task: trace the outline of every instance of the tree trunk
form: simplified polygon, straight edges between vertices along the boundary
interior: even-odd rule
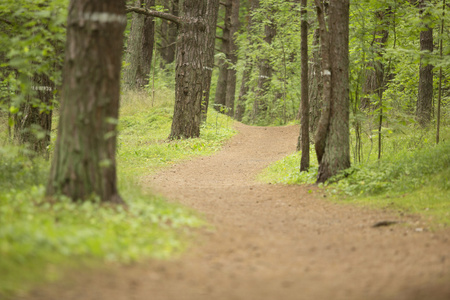
[[[416,114],[418,123],[423,127],[426,127],[430,123],[432,114],[433,84],[433,65],[427,63],[425,59],[424,54],[421,55],[419,78],[419,82],[417,106]],[[420,50],[423,51],[433,52],[433,31],[429,24],[424,24],[426,30],[420,32]],[[420,0],[420,10],[422,16],[423,14],[423,8],[424,10],[426,0]],[[421,18],[426,18],[427,14]]]
[[[207,114],[209,103],[211,80],[214,64],[215,45],[216,35],[216,28],[219,9],[220,0],[209,0],[207,6],[206,20],[207,24],[206,31],[207,38],[206,43],[206,54],[204,58],[205,60],[203,70],[204,68],[204,85],[205,83],[204,92],[204,98],[202,101],[202,122],[206,122]]]
[[[319,31],[320,30],[316,29],[313,35],[313,46],[309,70],[308,68],[309,73],[308,77],[309,81],[309,93],[308,97],[309,101],[310,113],[309,121],[310,127],[310,132],[313,136],[316,131],[319,121],[321,113],[322,99],[323,87],[321,61],[320,54]]]
[[[67,27],[67,35],[62,94],[62,102],[57,140],[46,192],[48,196],[62,194],[74,200],[85,200],[95,195],[99,197],[101,201],[117,203],[123,202],[117,191],[116,166],[116,140],[119,105],[120,85],[121,56],[123,49],[123,32],[126,26],[125,5],[125,0],[105,0],[101,1],[79,0],[71,0],[69,6],[69,13]]]
[[[153,17],[141,14],[133,14],[130,33],[129,35],[125,60],[127,64],[124,70],[124,80],[126,85],[130,88],[143,88],[148,82],[148,77],[150,73],[154,43],[154,28]],[[141,7],[145,3],[145,9],[155,5],[155,0],[139,0],[135,2],[135,7]]]
[[[235,39],[235,35],[239,28],[239,12],[240,0],[232,0],[231,3],[230,30],[229,36],[228,51],[228,57],[229,61],[227,79],[226,99],[225,103],[227,108],[227,115],[232,116],[234,115],[235,94],[236,90],[236,70],[235,68],[238,60],[237,53],[237,45]]]
[[[273,71],[270,60],[267,58],[262,58],[259,68],[259,77],[258,81],[256,97],[253,109],[254,117],[254,122],[261,117],[261,114],[267,112],[267,99],[264,99],[270,87],[270,84]],[[265,35],[264,40],[267,45],[271,45],[274,38],[276,34],[276,30],[275,26],[272,22],[268,25],[265,25]]]
[[[376,12],[376,19],[378,22],[378,29],[374,31],[371,46],[372,46],[373,58],[366,69],[365,80],[362,89],[363,97],[361,100],[361,108],[364,109],[369,107],[372,105],[370,95],[376,95],[379,99],[378,95],[381,95],[386,86],[384,70],[384,65],[381,59],[383,55],[383,49],[385,48],[389,35],[389,31],[385,28],[388,26],[388,22],[385,17],[385,16],[389,14],[389,9],[385,12]]]
[[[245,58],[246,63],[244,68],[238,100],[236,107],[235,116],[236,121],[242,121],[245,113],[245,107],[246,97],[248,93],[249,89],[248,83],[250,79],[250,77],[252,70],[252,63],[247,55]],[[252,39],[248,36],[252,36],[253,26],[252,16],[251,12],[259,8],[259,0],[251,0],[249,4],[250,4],[250,11],[247,17],[248,21],[247,27],[248,37],[247,37],[249,44],[252,44]]]
[[[161,67],[164,68],[166,64],[170,64],[175,60],[176,48],[176,43],[178,28],[177,24],[163,19],[161,23],[161,41],[160,54],[162,58],[165,63],[161,62]],[[171,14],[175,16],[179,16],[179,0],[164,0],[164,8]]]
[[[228,75],[228,61],[230,57],[229,52],[231,40],[231,25],[232,3],[233,0],[226,0],[224,7],[225,7],[225,15],[224,24],[222,32],[221,46],[221,50],[225,55],[225,59],[223,58],[219,59],[218,66],[219,64],[219,73],[217,81],[215,97],[214,104],[215,102],[215,109],[222,112],[225,112],[226,102],[227,97]]]
[[[306,171],[309,169],[310,161],[309,151],[310,147],[309,128],[309,101],[308,97],[309,93],[308,88],[308,37],[307,10],[307,0],[302,0],[301,3],[301,62],[301,108],[302,112],[301,123],[301,151],[302,149],[300,171]]]
[[[27,145],[30,149],[39,154],[48,157],[48,153],[47,148],[50,143],[50,137],[52,122],[52,102],[54,95],[54,84],[46,74],[35,74],[33,78],[33,86],[32,88],[36,94],[28,96],[26,102],[21,104],[20,111],[15,117],[14,128],[14,134],[15,138],[19,144]]]
[[[175,105],[170,137],[170,139],[191,138],[200,136],[201,111],[201,105],[203,97],[204,82],[203,67],[204,60],[203,56],[206,55],[205,45],[207,44],[205,15],[207,6],[207,0],[194,0],[190,1],[185,1],[183,5],[184,19],[182,26],[180,28],[177,43],[177,59],[176,76]]]
[[[329,10],[329,29],[330,55],[331,85],[331,96],[329,118],[329,124],[326,136],[324,154],[320,162],[317,182],[324,182],[336,174],[340,171],[350,167],[349,126],[349,22],[349,0],[343,0],[339,1],[330,1]],[[323,69],[325,74],[327,69]]]

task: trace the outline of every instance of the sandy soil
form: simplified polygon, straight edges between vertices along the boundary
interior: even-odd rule
[[[145,179],[143,183],[169,198],[202,212],[215,228],[201,233],[189,251],[178,258],[168,261],[151,261],[134,265],[116,267],[90,273],[70,274],[66,280],[35,290],[28,296],[19,299],[71,300],[134,299],[171,300],[234,300],[347,299],[450,300],[450,229],[431,233],[417,216],[400,216],[392,212],[367,209],[329,202],[320,190],[313,187],[270,185],[255,182],[254,175],[270,163],[294,151],[298,130],[298,126],[263,128],[237,124],[239,132],[217,155],[184,162]],[[374,224],[381,221],[399,221],[399,224],[373,228]]]

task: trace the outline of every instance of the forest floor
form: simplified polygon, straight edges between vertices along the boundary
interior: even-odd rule
[[[403,215],[387,210],[375,210],[327,200],[324,192],[314,186],[289,186],[264,184],[255,181],[255,175],[269,164],[294,151],[299,126],[277,127],[253,127],[237,124],[238,133],[221,151],[210,157],[204,157],[177,164],[156,174],[142,179],[144,184],[170,199],[201,212],[214,228],[200,230],[190,248],[183,254],[168,261],[154,260],[123,266],[116,266],[100,270],[69,274],[63,280],[35,290],[30,295],[19,299],[72,300],[131,300],[135,299],[170,300],[275,300],[306,299],[317,300],[344,299],[411,300],[415,299],[450,300],[450,230],[431,231],[419,216]],[[372,227],[380,221],[395,221],[400,222],[390,226]]]

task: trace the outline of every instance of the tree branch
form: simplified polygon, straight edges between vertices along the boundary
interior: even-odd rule
[[[136,7],[128,6],[126,6],[126,11],[127,13],[132,12],[149,16],[153,17],[157,17],[163,19],[174,22],[178,25],[182,25],[183,24],[183,20],[179,17],[175,16],[171,14],[153,10]]]
[[[12,26],[13,24],[13,23],[5,19],[1,18],[0,17],[0,21]]]

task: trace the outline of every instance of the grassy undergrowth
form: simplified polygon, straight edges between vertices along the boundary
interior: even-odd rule
[[[450,132],[447,128],[443,134],[443,141],[438,145],[434,144],[433,133],[415,129],[409,134],[400,134],[392,135],[385,139],[384,153],[380,161],[376,160],[377,151],[373,151],[367,161],[359,164],[353,163],[352,167],[334,178],[335,183],[327,184],[326,189],[337,196],[333,199],[379,208],[389,208],[404,213],[420,213],[433,223],[445,226],[450,226]],[[259,179],[266,182],[288,184],[311,184],[315,182],[317,174],[317,161],[315,157],[315,153],[311,150],[311,169],[307,172],[299,172],[301,152],[295,153],[271,165],[259,175]]]
[[[30,158],[24,149],[7,145],[4,129],[0,147],[0,299],[25,291],[30,287],[40,282],[56,279],[66,268],[76,268],[79,262],[95,263],[106,261],[128,262],[146,258],[167,258],[180,252],[186,247],[190,229],[206,225],[201,217],[194,212],[178,205],[168,203],[163,199],[144,191],[136,185],[139,178],[173,162],[197,155],[207,155],[218,149],[223,142],[234,134],[229,120],[212,112],[209,116],[210,122],[205,125],[200,139],[169,142],[165,140],[170,132],[173,93],[168,90],[158,92],[154,104],[146,94],[127,93],[123,96],[121,113],[118,158],[120,192],[129,208],[105,206],[95,202],[78,203],[62,198],[55,202],[46,201],[44,195],[50,162],[37,158]]]

